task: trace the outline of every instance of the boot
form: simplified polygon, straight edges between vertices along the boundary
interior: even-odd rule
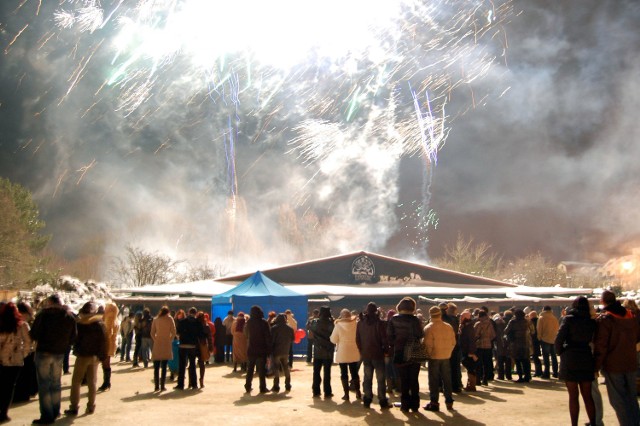
[[[102,392],[103,392],[110,389],[111,385],[110,381],[111,375],[111,368],[103,368],[103,376],[104,374],[103,384],[97,389]]]
[[[161,391],[165,391],[166,389],[165,385],[166,379],[166,370],[162,370],[160,380],[160,389]]]
[[[357,400],[362,398],[362,394],[360,389],[360,385],[359,381],[355,381],[355,391]]]
[[[476,390],[476,375],[471,373],[468,373],[468,381],[466,386],[464,390],[468,392],[475,392]]]
[[[348,378],[342,378],[341,381],[344,393],[344,395],[342,398],[342,400],[348,401],[350,399],[349,396],[349,382]]]
[[[158,370],[154,368],[154,391],[158,392],[160,388],[159,381],[159,372]]]

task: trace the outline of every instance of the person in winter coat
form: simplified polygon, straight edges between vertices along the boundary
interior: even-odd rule
[[[320,308],[318,319],[314,320],[311,325],[311,333],[313,334],[314,344],[313,371],[312,388],[313,396],[318,398],[321,394],[320,389],[321,383],[323,388],[325,398],[331,398],[333,395],[331,385],[331,371],[334,355],[335,347],[330,338],[334,328],[334,321],[330,309],[327,305]],[[321,377],[321,371],[324,373]]]
[[[259,393],[267,393],[269,390],[266,385],[266,363],[272,349],[272,343],[270,327],[264,317],[264,313],[259,306],[255,305],[251,307],[249,320],[247,322],[246,327],[248,364],[245,385],[245,389],[247,393],[251,392],[254,369],[256,370],[259,378]]]
[[[93,302],[86,302],[80,310],[77,322],[77,337],[74,347],[75,362],[72,379],[69,409],[63,412],[67,415],[78,415],[80,392],[82,383],[85,378],[88,386],[88,399],[86,411],[90,415],[95,409],[97,374],[98,364],[108,357],[107,350],[107,333],[102,316],[97,314],[97,308]]]
[[[505,335],[509,343],[511,354],[516,364],[516,368],[519,378],[515,381],[519,383],[531,381],[529,354],[530,354],[530,343],[531,341],[529,324],[522,309],[516,309],[514,312],[514,317],[510,320],[505,329]]]
[[[430,398],[430,402],[423,408],[428,411],[439,411],[439,399],[440,385],[442,384],[445,399],[445,403],[448,410],[453,409],[452,385],[451,377],[450,362],[451,354],[456,345],[456,336],[450,324],[446,323],[442,320],[442,312],[439,307],[434,306],[429,310],[431,321],[424,329],[424,342],[428,359],[429,388]]]
[[[38,389],[40,412],[41,417],[33,421],[34,424],[52,424],[60,414],[61,388],[61,379],[63,359],[68,347],[75,341],[77,331],[75,319],[71,313],[62,306],[60,298],[57,294],[52,294],[45,300],[43,309],[37,314],[30,332],[31,339],[37,342],[35,357],[35,363],[38,381]]]
[[[244,313],[240,312],[232,325],[232,351],[234,367],[232,371],[237,372],[238,363],[242,371],[246,371],[248,359],[247,350],[247,337],[245,331],[246,321]]]
[[[31,348],[31,340],[29,336],[29,326],[22,318],[15,304],[10,302],[0,306],[0,424],[11,420],[8,415],[9,406],[12,402],[15,386],[24,363],[24,359],[29,355]]]
[[[133,322],[134,338],[135,347],[134,348],[132,367],[139,367],[140,352],[142,345],[142,337],[141,333],[142,319],[143,314],[141,310],[135,313]]]
[[[474,329],[476,342],[476,353],[479,359],[478,362],[476,375],[482,385],[487,386],[489,381],[493,375],[493,367],[492,354],[493,342],[496,337],[495,329],[485,310],[480,310],[478,314],[478,319],[474,325]]]
[[[188,309],[188,315],[183,319],[178,321],[176,325],[176,330],[180,340],[179,349],[179,368],[177,384],[173,389],[182,390],[185,388],[185,375],[188,363],[188,387],[192,389],[198,389],[197,381],[196,360],[198,346],[200,339],[206,338],[204,326],[196,317],[197,310],[194,306]]]
[[[394,396],[394,391],[399,392],[401,387],[399,382],[399,378],[397,372],[396,367],[393,360],[394,358],[394,354],[390,343],[387,335],[387,340],[389,347],[385,355],[385,370],[387,382],[387,393],[392,396]],[[394,309],[389,309],[384,317],[384,321],[385,333],[386,335],[387,326],[391,318],[397,314],[397,311]]]
[[[13,403],[29,401],[31,397],[35,396],[38,392],[38,389],[34,356],[35,355],[33,342],[32,342],[29,349],[29,353],[24,359],[24,363],[15,386],[13,397]],[[17,309],[21,316],[22,321],[26,323],[30,328],[34,319],[34,314],[30,305],[26,301],[21,301],[16,304]]]
[[[610,403],[614,409],[620,425],[640,425],[640,411],[636,394],[636,372],[637,368],[636,345],[640,340],[640,327],[636,319],[631,312],[624,308],[616,298],[613,292],[606,290],[601,294],[601,303],[605,306],[596,320],[597,325],[594,340],[595,371],[601,371],[605,379]]]
[[[216,332],[214,336],[214,345],[215,349],[214,354],[214,363],[224,363],[224,349],[226,342],[226,330],[220,317],[216,317],[214,321],[214,325]]]
[[[542,377],[543,372],[542,369],[542,363],[540,359],[541,353],[541,346],[540,341],[537,334],[537,329],[538,315],[535,310],[531,310],[527,315],[527,317],[531,324],[532,353],[531,357],[533,361],[535,369],[534,372],[534,377]]]
[[[237,319],[234,316],[234,312],[230,309],[222,322],[225,328],[226,333],[225,342],[224,357],[226,362],[232,361],[232,355],[235,350],[233,340],[234,336],[233,329],[233,325]],[[234,364],[236,364],[235,355],[233,358]]]
[[[550,373],[549,369],[551,360],[552,374],[556,379],[558,376],[558,363],[554,345],[556,336],[559,328],[559,322],[553,313],[550,306],[545,306],[538,319],[536,327],[537,337],[540,343],[542,350],[544,369],[541,377],[548,379],[550,378]]]
[[[271,329],[272,345],[272,354],[274,363],[273,374],[273,386],[271,391],[276,393],[280,391],[280,370],[281,368],[285,378],[285,391],[291,391],[291,379],[288,359],[289,355],[289,350],[293,342],[295,337],[293,329],[287,324],[287,314],[278,314]]]
[[[154,391],[166,391],[165,385],[168,361],[173,359],[173,350],[172,345],[177,333],[175,322],[173,318],[169,315],[170,310],[167,306],[163,306],[152,323],[151,336],[153,342],[152,357],[154,372]]]
[[[476,371],[478,358],[476,352],[476,343],[474,325],[471,313],[467,308],[461,313],[460,320],[460,327],[458,332],[459,336],[458,340],[459,342],[462,359],[462,365],[467,369],[467,384],[464,390],[468,392],[472,392],[476,391],[476,384],[477,380]]]
[[[358,321],[356,332],[356,343],[361,356],[363,367],[363,403],[365,408],[369,408],[373,398],[373,374],[375,370],[377,385],[377,393],[379,404],[382,409],[391,408],[386,395],[386,379],[385,354],[389,351],[386,333],[386,324],[380,319],[377,305],[371,301],[367,306],[362,320]]]
[[[461,392],[462,390],[461,364],[460,350],[458,342],[459,319],[457,313],[457,306],[451,302],[440,306],[442,313],[442,320],[450,325],[453,329],[456,340],[456,346],[451,354],[450,363],[452,382],[452,388],[453,392]]]
[[[493,318],[496,329],[496,338],[494,341],[494,348],[498,374],[498,380],[508,380],[512,380],[511,367],[511,358],[506,344],[504,338],[504,330],[506,326],[504,318],[498,312]]]
[[[103,379],[103,384],[97,389],[100,391],[105,391],[110,389],[111,385],[111,368],[110,363],[111,357],[115,356],[117,345],[116,341],[119,331],[119,325],[117,318],[119,310],[116,304],[112,303],[107,303],[104,308],[103,321],[106,330],[107,346],[107,357],[102,361]]]
[[[153,318],[152,317],[149,308],[145,308],[142,313],[142,317],[140,320],[136,329],[136,336],[140,334],[140,349],[138,355],[142,361],[145,368],[147,369],[153,342],[151,338],[151,331]],[[137,364],[136,360],[133,361]]]
[[[134,313],[129,311],[129,314],[123,318],[120,324],[121,343],[120,354],[120,362],[130,362],[131,360],[130,353],[133,340],[134,329],[133,326]]]
[[[405,346],[409,341],[416,340],[422,340],[423,336],[423,328],[421,322],[415,314],[416,310],[416,301],[410,297],[405,297],[400,301],[396,307],[398,313],[389,320],[387,326],[387,334],[390,344],[393,348],[393,358],[397,373],[400,380],[401,388],[401,399],[400,406],[401,410],[405,412],[410,410],[418,412],[420,406],[419,387],[418,377],[420,372],[421,364],[417,362],[406,362],[404,359],[404,350]]]
[[[336,345],[336,352],[335,361],[339,364],[341,375],[341,381],[344,393],[342,400],[349,400],[350,383],[349,374],[351,378],[351,387],[356,391],[356,398],[361,398],[359,371],[360,353],[356,342],[357,320],[357,316],[353,316],[347,308],[340,311],[340,317],[335,320],[334,328],[330,336],[330,341]]]
[[[555,341],[555,350],[560,356],[560,365],[559,378],[565,382],[569,396],[569,409],[572,426],[578,425],[579,411],[579,396],[581,393],[584,402],[590,425],[596,425],[596,412],[595,405],[592,395],[592,383],[595,377],[595,362],[591,348],[596,325],[595,321],[590,316],[590,309],[588,300],[581,296],[574,300],[571,308],[561,322]]]
[[[290,309],[285,310],[285,314],[287,317],[287,323],[290,328],[294,331],[294,335],[298,328],[298,324],[296,319],[295,319],[294,315]],[[292,342],[289,353],[289,367],[291,370],[293,363],[293,342]]]
[[[306,363],[312,363],[313,355],[313,345],[314,343],[312,333],[310,333],[311,329],[311,325],[313,321],[317,319],[319,315],[319,309],[314,309],[309,317],[306,322],[305,327],[307,335],[307,346]]]
[[[214,335],[213,324],[209,325],[210,321],[208,321],[208,315],[202,311],[199,311],[196,316],[199,322],[202,324],[204,337],[200,338],[198,344],[198,349],[196,352],[197,361],[199,369],[199,384],[200,388],[204,388],[204,378],[206,370],[206,366],[213,351],[213,343]]]

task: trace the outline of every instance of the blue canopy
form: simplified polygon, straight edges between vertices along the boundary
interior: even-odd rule
[[[281,313],[288,309],[291,310],[298,324],[298,329],[304,329],[308,312],[308,297],[287,288],[265,276],[261,271],[257,272],[233,288],[221,294],[212,297],[212,319],[219,317],[223,320],[229,310],[233,310],[235,316],[240,312],[248,314],[253,305],[260,306],[266,315],[271,311]],[[306,338],[294,346],[294,353],[306,353]]]

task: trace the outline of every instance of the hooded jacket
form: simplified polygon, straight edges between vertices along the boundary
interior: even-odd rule
[[[314,360],[316,359],[333,360],[334,357],[335,345],[331,342],[330,337],[334,328],[334,323],[329,308],[321,306],[319,318],[313,321],[311,325],[311,332],[313,333],[314,347]]]
[[[245,333],[247,335],[248,345],[247,353],[249,357],[265,357],[271,354],[272,346],[271,333],[269,325],[265,319],[263,311],[259,307],[255,306],[250,309],[250,317],[246,324]]]
[[[376,313],[367,313],[362,320],[357,323],[356,332],[356,343],[361,355],[361,359],[374,360],[383,360],[385,355],[389,352],[389,347],[386,330],[386,322],[381,320]]]
[[[360,352],[356,343],[357,321],[356,322],[357,317],[352,316],[348,318],[340,318],[335,321],[335,325],[330,337],[330,341],[336,345],[336,357],[335,359],[337,363],[351,363],[360,361]]]
[[[395,315],[387,322],[387,334],[389,341],[389,343],[393,348],[395,354],[394,358],[398,362],[403,359],[404,348],[408,340],[415,339],[423,339],[423,328],[419,319],[413,314],[400,312],[400,313]]]
[[[594,340],[594,350],[596,371],[603,370],[610,373],[623,373],[636,371],[637,367],[636,348],[636,343],[640,341],[640,328],[632,314],[617,301],[606,306],[596,320],[597,325]]]
[[[293,329],[287,324],[287,316],[283,314],[278,314],[275,319],[272,328],[271,326],[272,349],[272,354],[277,357],[282,356],[288,356],[291,345],[295,337]]]
[[[77,326],[77,338],[74,347],[74,355],[78,357],[88,357],[95,356],[100,360],[107,358],[107,338],[106,329],[101,315],[95,314],[86,314],[82,313],[78,315]]]
[[[528,359],[530,352],[530,330],[529,323],[526,318],[522,317],[514,316],[514,318],[509,321],[504,331],[506,340],[509,342],[510,355],[516,359]]]

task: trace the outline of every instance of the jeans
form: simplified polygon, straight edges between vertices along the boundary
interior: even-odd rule
[[[551,357],[551,362],[553,375],[557,377],[558,371],[558,364],[554,343],[547,343],[543,341],[540,341],[543,357],[544,366],[543,377],[549,377],[549,357]]]
[[[621,373],[611,373],[602,371],[605,380],[610,404],[614,409],[620,425],[623,426],[637,426],[640,422],[640,410],[636,394],[636,371]]]
[[[226,362],[230,362],[232,360],[233,344],[233,335],[228,333],[225,337],[224,358]]]
[[[134,333],[130,333],[125,336],[123,336],[121,344],[121,349],[120,360],[123,361],[123,360],[130,361],[130,352],[132,344],[133,334]]]
[[[70,409],[76,410],[79,408],[80,392],[83,379],[86,377],[86,380],[88,388],[88,408],[93,409],[95,405],[97,386],[97,374],[98,366],[100,363],[96,356],[77,356],[75,360],[70,397]]]
[[[384,359],[363,359],[363,402],[370,402],[373,398],[373,388],[372,390],[373,374],[375,370],[377,385],[377,393],[378,399],[381,404],[387,401],[386,394],[386,368]]]
[[[186,348],[181,346],[179,349],[179,361],[177,385],[178,388],[184,388],[185,384],[185,374],[188,361],[188,368],[189,380],[188,385],[192,388],[197,388],[197,381],[196,360],[197,348],[193,347]]]
[[[261,392],[267,390],[266,381],[266,357],[262,357],[248,356],[248,362],[246,378],[245,388],[248,392],[251,388],[254,372],[254,367],[257,372],[259,379],[259,389]],[[286,358],[288,364],[288,354]]]
[[[38,385],[38,390],[41,419],[52,422],[60,415],[61,393],[61,379],[64,354],[55,354],[40,352],[36,352],[35,361]]]
[[[428,378],[429,386],[430,402],[434,403],[438,403],[440,386],[442,383],[445,399],[445,403],[453,403],[450,361],[449,359],[430,359],[428,362]]]
[[[331,368],[333,363],[333,359],[320,359],[314,358],[313,363],[313,371],[312,390],[314,395],[320,395],[320,388],[321,382],[323,385],[323,389],[325,396],[332,395],[331,380]],[[323,377],[321,377],[321,369],[323,373]]]
[[[393,357],[389,356],[385,356],[385,369],[387,381],[390,388],[389,391],[397,389],[397,374],[396,367],[393,361]]]
[[[601,393],[598,386],[598,380],[597,378],[592,382],[591,393],[594,402],[596,414],[596,426],[603,426],[603,401]]]
[[[145,367],[147,367],[148,363],[150,359],[150,355],[153,345],[153,340],[149,337],[142,337],[141,340],[141,346],[139,354],[140,359],[142,360]]]
[[[399,380],[400,378],[401,392],[401,410],[406,411],[410,409],[414,410],[418,410],[420,405],[419,386],[419,375],[421,364],[417,363],[411,363],[407,364],[396,364],[396,369]]]
[[[274,377],[273,380],[273,384],[274,388],[279,389],[280,368],[282,368],[285,379],[285,386],[288,390],[291,386],[291,380],[289,367],[288,360],[288,356],[284,355],[276,356],[274,354],[273,359],[274,360],[273,367],[273,373]]]

